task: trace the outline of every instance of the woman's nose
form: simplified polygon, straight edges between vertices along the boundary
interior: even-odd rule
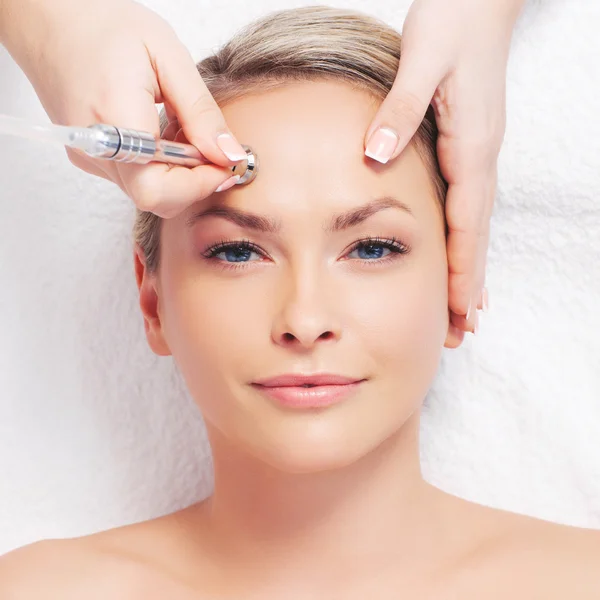
[[[283,301],[280,310],[273,323],[272,336],[274,342],[280,345],[293,346],[300,348],[309,349],[319,342],[332,341],[338,340],[341,336],[341,328],[336,312],[336,302],[327,296],[323,289],[319,290],[317,285],[310,285],[302,288],[293,290]]]

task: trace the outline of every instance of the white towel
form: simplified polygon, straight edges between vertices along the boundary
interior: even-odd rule
[[[469,334],[460,350],[444,350],[441,368],[425,404],[422,432],[422,459],[425,478],[453,493],[489,505],[579,526],[600,527],[600,178],[600,35],[600,4],[595,0],[530,2],[516,29],[508,72],[507,133],[500,159],[498,197],[493,217],[487,276],[491,308],[476,339]],[[170,359],[155,357],[147,346],[135,287],[130,234],[134,205],[114,185],[76,170],[63,153],[32,142],[1,140],[0,157],[0,554],[38,539],[81,535],[173,511],[211,493],[212,467],[202,421]],[[200,59],[244,24],[268,11],[314,2],[206,0],[146,0],[174,26],[195,57]],[[0,113],[47,121],[32,88],[6,53],[0,49]],[[343,1],[329,3],[370,12],[401,29],[409,0]]]

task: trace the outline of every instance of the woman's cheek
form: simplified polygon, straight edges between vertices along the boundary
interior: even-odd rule
[[[432,345],[442,344],[447,326],[447,306],[445,310],[438,276],[415,263],[378,277],[369,276],[363,280],[359,293],[355,284],[353,293],[344,294],[346,309],[355,329],[359,331],[362,339],[372,350],[383,358],[396,356],[410,351],[416,355],[430,355]]]

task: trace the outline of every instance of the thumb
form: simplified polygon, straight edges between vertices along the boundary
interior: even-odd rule
[[[188,51],[178,38],[167,40],[160,47],[160,53],[155,47],[152,57],[162,98],[173,110],[187,138],[204,156],[217,165],[230,166],[235,162],[246,158],[246,152],[227,127],[223,114],[201,77],[191,56]]]
[[[412,58],[402,58],[397,76],[391,90],[381,105],[368,130],[365,139],[365,155],[384,164],[398,156],[409,143],[423,120],[430,103],[442,78],[435,70],[419,67]]]

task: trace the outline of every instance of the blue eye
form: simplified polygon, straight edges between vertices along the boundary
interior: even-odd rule
[[[222,242],[208,249],[206,253],[204,254],[206,258],[216,258],[224,262],[237,263],[249,262],[252,255],[260,255],[261,253],[257,251],[256,246],[247,240],[243,240],[235,242]]]
[[[390,254],[407,254],[410,250],[407,246],[401,243],[394,238],[390,239],[370,238],[358,242],[348,254],[348,258],[357,258],[361,260],[371,261],[389,257]]]
[[[358,258],[362,260],[379,259],[392,251],[389,248],[379,243],[370,243],[368,244],[362,244],[354,249],[349,255],[349,258]],[[352,254],[357,254],[357,256],[352,256]]]

